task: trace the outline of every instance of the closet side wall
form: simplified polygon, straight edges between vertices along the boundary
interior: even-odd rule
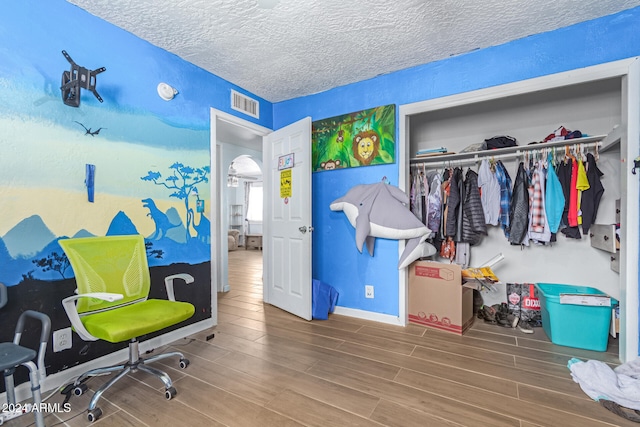
[[[509,135],[515,137],[520,145],[526,146],[529,142],[542,140],[561,125],[571,130],[579,130],[590,135],[605,135],[621,122],[621,80],[615,78],[469,104],[427,112],[410,116],[410,158],[420,149],[444,146],[451,152],[458,152],[466,147],[496,135]],[[510,246],[500,226],[489,226],[489,233],[481,244],[471,248],[471,265],[478,265],[501,252],[506,258],[494,271],[503,282],[538,282],[561,283],[595,287],[615,297],[620,298],[620,275],[610,269],[610,254],[591,247],[589,236],[584,234],[580,240],[566,238],[563,234],[558,233],[557,241],[550,246],[540,246],[532,244],[528,247]],[[615,200],[620,198],[620,152],[618,148],[600,154],[598,166],[604,174],[602,180],[605,190],[597,216],[597,223],[610,224],[615,223]],[[520,158],[503,161],[514,181]],[[449,162],[437,162],[437,167],[440,171]],[[479,155],[491,155],[480,151]]]

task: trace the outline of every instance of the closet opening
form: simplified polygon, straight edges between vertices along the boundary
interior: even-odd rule
[[[583,157],[590,153],[596,157],[604,189],[595,220],[597,224],[620,224],[619,272],[612,269],[611,254],[592,246],[589,232],[570,238],[558,232],[554,243],[522,245],[510,243],[500,225],[487,225],[487,232],[478,243],[470,247],[469,265],[473,266],[501,252],[505,259],[496,270],[497,275],[504,283],[545,283],[568,284],[597,288],[620,301],[619,357],[622,362],[638,356],[638,179],[631,174],[632,161],[638,154],[638,92],[631,90],[638,81],[638,65],[635,59],[572,71],[407,105],[400,106],[400,186],[409,194],[411,190],[411,173],[441,173],[448,169],[461,168],[465,173],[470,169],[477,173],[482,160],[493,163],[500,160],[514,183],[521,162],[532,165],[550,160],[554,164],[569,155]],[[492,151],[465,152],[496,136],[514,137],[518,146]],[[543,142],[562,126],[571,131],[580,130],[584,137],[574,141]],[[401,317],[406,320],[407,272],[400,272]],[[418,152],[441,148],[448,152],[428,157],[418,157]]]

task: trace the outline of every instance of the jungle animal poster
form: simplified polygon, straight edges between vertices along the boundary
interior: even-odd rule
[[[312,153],[313,171],[319,171],[394,163],[395,161],[395,105],[387,105],[316,121],[312,125]]]

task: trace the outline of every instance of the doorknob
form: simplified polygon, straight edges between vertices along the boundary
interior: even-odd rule
[[[307,231],[307,227],[305,226],[301,226],[303,227],[299,227],[299,231],[303,234],[305,234]]]

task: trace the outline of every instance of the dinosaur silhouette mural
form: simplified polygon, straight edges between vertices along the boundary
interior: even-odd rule
[[[196,238],[200,241],[206,244],[210,243],[210,229],[211,225],[210,220],[199,211],[200,215],[199,223],[196,226],[195,221],[194,210],[190,208],[188,212],[188,218],[191,217],[191,222],[196,233]],[[201,200],[196,187],[193,191],[197,202],[196,207]]]
[[[146,215],[152,218],[155,224],[155,231],[153,235],[148,238],[151,240],[158,240],[167,235],[168,230],[180,226],[180,224],[172,224],[167,215],[158,208],[153,200],[149,198],[145,198],[147,199],[142,199],[143,207],[148,208],[150,212]]]

